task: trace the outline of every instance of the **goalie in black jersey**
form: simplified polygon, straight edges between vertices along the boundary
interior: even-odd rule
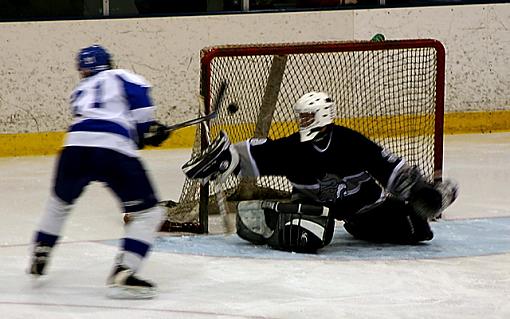
[[[237,234],[244,239],[257,244],[268,244],[274,248],[300,252],[312,252],[330,243],[333,235],[335,220],[342,220],[347,231],[356,238],[376,242],[410,244],[431,240],[433,236],[428,220],[437,217],[457,197],[457,185],[448,180],[434,184],[427,182],[418,168],[407,164],[405,160],[393,154],[354,130],[334,124],[336,108],[333,101],[325,92],[311,92],[304,95],[295,103],[294,108],[299,120],[299,131],[289,136],[275,140],[265,139],[250,139],[231,146],[224,132],[201,155],[185,164],[182,169],[189,178],[205,181],[219,179],[224,180],[233,173],[239,176],[252,176],[277,175],[287,177],[293,186],[291,202],[286,203],[271,201],[255,201],[239,202],[237,219]]]

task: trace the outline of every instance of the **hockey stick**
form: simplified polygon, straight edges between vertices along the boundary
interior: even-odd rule
[[[212,107],[212,112],[206,115],[180,123],[166,126],[164,131],[171,132],[186,127],[197,124],[202,124],[206,129],[207,143],[210,144],[209,140],[208,125],[206,124],[208,121],[217,117],[219,110],[221,104],[225,94],[227,86],[227,81],[222,81],[220,84],[219,89]],[[205,232],[207,232],[207,223],[203,222],[204,224],[190,222],[192,223],[172,222],[168,217],[161,227],[161,231],[189,231],[199,233],[204,233],[204,225],[205,223]],[[204,102],[204,98],[201,94],[199,97],[199,110],[205,109]],[[127,224],[131,218],[128,213],[124,215],[124,222]],[[202,220],[202,213],[199,211],[199,219]],[[175,205],[167,206],[168,208]],[[207,188],[206,192],[208,192]]]
[[[170,132],[186,127],[196,124],[200,124],[201,123],[212,119],[216,117],[217,116],[217,112],[213,111],[207,115],[203,116],[183,122],[171,125],[169,125],[165,127],[165,131]]]
[[[227,81],[223,81],[220,86],[215,102],[212,109],[213,111],[207,115],[203,116],[183,122],[171,125],[165,126],[165,131],[170,132],[186,127],[193,125],[202,123],[210,120],[216,118],[218,114],[218,110],[225,93],[227,85]]]
[[[226,197],[223,191],[222,186],[222,181],[217,180],[213,181],[214,187],[214,192],[216,196],[216,201],[220,215],[222,219],[222,223],[225,231],[227,234],[233,232],[234,228],[229,219],[228,210],[226,202]],[[207,142],[209,146],[211,144],[209,132],[209,127],[207,123],[203,122],[202,124],[204,128],[206,137],[207,137]]]

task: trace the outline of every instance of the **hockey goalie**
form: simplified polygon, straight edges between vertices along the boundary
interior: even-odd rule
[[[285,176],[292,184],[292,197],[288,203],[268,200],[239,202],[236,220],[237,233],[241,238],[256,244],[266,244],[276,249],[299,252],[314,252],[331,242],[335,226],[335,220],[341,220],[347,232],[357,239],[398,244],[412,244],[431,240],[434,235],[428,222],[443,212],[457,197],[458,187],[452,180],[446,180],[434,184],[427,181],[418,167],[407,164],[405,160],[395,155],[356,131],[333,123],[336,108],[331,97],[324,92],[309,92],[296,101],[293,107],[299,123],[299,131],[287,137],[274,140],[266,139],[252,139],[231,145],[227,136],[223,131],[200,156],[186,163],[182,168],[188,178],[206,181],[219,179],[219,183],[231,175],[256,177],[270,175]]]

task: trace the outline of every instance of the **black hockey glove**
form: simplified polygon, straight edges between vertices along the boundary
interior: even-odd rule
[[[433,185],[426,183],[417,183],[413,188],[409,200],[411,205],[417,214],[426,219],[432,218],[436,218],[449,206],[454,202],[458,195],[459,190],[456,182],[447,179],[442,182],[439,182]]]
[[[150,125],[148,131],[143,134],[143,145],[159,146],[170,136],[170,132],[166,129],[166,126],[161,124],[162,123],[155,122],[154,123]]]
[[[340,199],[344,197],[345,192],[347,188],[344,182],[337,176],[333,174],[326,174],[323,178],[319,180],[319,190],[317,196],[320,202],[325,203],[333,203]]]

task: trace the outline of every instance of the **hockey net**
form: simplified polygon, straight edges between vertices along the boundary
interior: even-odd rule
[[[199,112],[208,113],[223,80],[228,83],[225,95],[219,107],[218,117],[209,122],[211,140],[217,136],[220,130],[224,130],[233,144],[254,137],[278,138],[289,135],[298,129],[292,107],[293,103],[307,91],[326,91],[335,101],[338,117],[335,122],[357,130],[386,148],[403,157],[412,165],[418,165],[430,180],[441,178],[442,158],[445,51],[441,43],[435,40],[421,39],[374,42],[370,41],[218,46],[201,50],[201,93],[205,100]],[[168,219],[162,230],[171,231],[185,231],[203,233],[208,231],[208,216],[219,211],[212,185],[201,185],[195,181],[185,180],[179,202],[168,205]],[[284,177],[272,176],[242,181],[233,176],[221,186],[230,204],[242,199],[289,198],[291,185]],[[198,127],[191,157],[197,156],[207,141],[203,127]]]

